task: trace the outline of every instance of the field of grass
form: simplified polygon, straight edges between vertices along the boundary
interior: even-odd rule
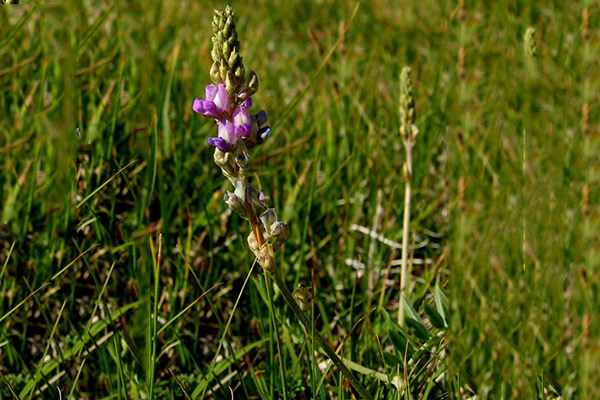
[[[600,397],[600,116],[600,2],[504,1],[276,1],[258,0],[250,2],[232,1],[246,70],[255,70],[261,83],[252,111],[266,110],[273,131],[265,144],[253,150],[252,183],[270,193],[280,218],[290,224],[292,236],[275,258],[290,288],[313,283],[315,327],[347,362],[374,399],[592,399]],[[268,275],[263,273],[246,244],[249,227],[221,199],[231,186],[214,163],[206,138],[215,135],[215,125],[192,111],[194,97],[203,97],[209,76],[213,10],[226,3],[183,0],[98,2],[84,0],[55,4],[0,5],[0,399],[210,399],[350,399],[359,397],[299,323]],[[418,129],[413,155],[410,271],[406,324],[397,325],[406,159],[399,130],[399,73],[406,64],[413,69]],[[526,54],[523,38],[528,26],[537,29],[537,56]]]

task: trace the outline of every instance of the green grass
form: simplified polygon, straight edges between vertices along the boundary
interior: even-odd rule
[[[281,218],[292,226],[292,236],[276,259],[290,287],[315,281],[315,328],[354,365],[358,377],[375,398],[549,398],[590,399],[600,396],[599,202],[598,24],[599,2],[469,1],[461,13],[457,2],[376,0],[362,2],[343,39],[339,38],[357,3],[347,1],[260,2],[233,2],[246,70],[255,69],[261,82],[252,110],[266,109],[274,130],[267,143],[255,151],[254,183],[269,191]],[[218,398],[305,399],[351,399],[349,384],[315,347],[270,281],[263,276],[246,245],[247,225],[220,200],[228,185],[212,161],[212,149],[205,143],[215,126],[190,110],[194,97],[202,97],[209,78],[212,9],[225,6],[217,1],[161,1],[57,4],[0,6],[0,398],[76,398]],[[398,106],[398,76],[403,65],[411,66],[415,78],[418,136],[414,149],[410,239],[417,245],[413,253],[405,329],[396,324],[400,278],[400,250],[360,231],[373,229],[392,242],[401,242],[404,188]],[[523,34],[530,25],[537,29],[539,55],[532,61],[523,52]],[[589,39],[583,38],[582,11],[589,8]],[[396,390],[399,375],[404,391]]]

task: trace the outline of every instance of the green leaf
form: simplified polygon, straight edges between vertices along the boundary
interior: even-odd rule
[[[436,328],[440,329],[444,329],[446,328],[446,324],[442,316],[432,307],[429,304],[425,303],[424,306],[424,311],[432,325]]]
[[[384,311],[384,316],[386,321],[388,334],[393,346],[396,353],[400,360],[404,360],[405,354],[407,358],[410,358],[416,349],[410,338],[401,329],[398,325],[396,321],[391,318],[388,313]]]
[[[406,321],[406,325],[411,328],[414,332],[414,333],[421,342],[425,342],[430,338],[430,334],[426,326],[422,323],[412,318],[406,318],[405,321]]]
[[[390,352],[383,352],[383,357],[387,366],[390,367],[395,368],[398,364],[402,364],[402,360],[395,354]]]
[[[412,328],[413,328],[417,337],[422,340],[425,341],[431,336],[423,320],[409,302],[404,298],[403,299],[406,313],[405,318],[406,324]]]
[[[436,282],[435,289],[435,302],[437,311],[442,318],[446,327],[448,326],[447,318],[448,312],[447,313],[448,307],[446,297],[439,285],[439,282]]]

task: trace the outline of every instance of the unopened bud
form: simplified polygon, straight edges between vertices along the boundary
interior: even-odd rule
[[[219,63],[219,68],[220,82],[224,82],[226,78],[228,70],[227,65],[223,60],[220,60]]]
[[[263,190],[260,190],[258,196],[259,201],[266,207],[270,207],[271,205],[271,199],[269,195]]]
[[[227,191],[224,195],[223,200],[224,198],[225,203],[234,211],[242,216],[246,216],[246,211],[243,202],[237,197],[235,193],[234,193]]]
[[[243,169],[247,169],[250,165],[251,161],[251,156],[249,152],[245,149],[244,148],[241,153],[236,156],[236,163],[239,167]]]
[[[235,92],[236,85],[234,81],[232,73],[228,71],[225,76],[225,87],[231,99],[231,95]]]
[[[235,183],[235,189],[234,193],[241,203],[244,204],[246,200],[246,186],[247,188],[246,182],[245,182],[241,180],[237,180]]]
[[[285,225],[284,223],[280,221],[275,221],[270,227],[270,236],[279,236],[283,234],[285,230]]]
[[[274,253],[272,247],[269,243],[265,243],[259,251],[257,257],[257,261],[261,266],[264,270],[270,273],[274,271],[275,265]]]
[[[259,215],[266,211],[267,207],[263,204],[260,201],[258,196],[259,196],[256,190],[252,185],[248,185],[247,190],[247,198],[250,203],[254,208],[256,216],[257,215]]]
[[[249,247],[252,252],[256,255],[258,255],[259,250],[258,241],[254,232],[253,230],[248,236],[247,241]]]
[[[303,286],[299,283],[294,294],[294,296],[299,305],[301,310],[305,312],[309,310],[312,302],[312,286]]]
[[[271,225],[277,221],[277,216],[274,208],[269,208],[259,216],[260,219],[263,225],[265,231],[270,235],[270,231]]]
[[[248,93],[251,95],[257,92],[259,88],[259,81],[257,76],[255,72],[251,70],[248,79],[247,85],[246,85]]]
[[[289,226],[285,223],[278,221],[271,226],[271,231],[272,235],[277,238],[273,244],[273,247],[275,251],[279,249],[290,237],[291,233]]]
[[[221,83],[221,81],[219,71],[219,65],[218,61],[214,61],[212,65],[210,71],[210,76],[212,81],[216,84]]]

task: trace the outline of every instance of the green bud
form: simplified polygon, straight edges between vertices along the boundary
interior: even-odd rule
[[[237,79],[239,83],[239,81],[243,82],[244,80],[244,71],[242,67],[238,67],[234,72],[234,75]]]
[[[228,71],[226,75],[225,82],[225,87],[231,99],[231,95],[236,92],[235,91],[237,85],[235,84],[232,73]]]
[[[219,60],[219,66],[220,82],[224,83],[227,76],[228,70],[227,65],[223,60]]]
[[[212,26],[213,28],[213,47],[211,53],[213,60],[218,66],[218,77],[215,71],[217,67],[211,68],[211,77],[214,83],[225,83],[229,94],[230,98],[234,98],[237,90],[245,79],[245,70],[240,52],[240,45],[238,38],[235,22],[234,13],[229,5],[222,11],[215,10]]]
[[[219,66],[217,62],[214,62],[211,67],[210,72],[210,74],[212,81],[218,84],[218,83],[222,83],[220,77],[219,70]]]
[[[229,54],[231,53],[230,45],[226,40],[221,47],[221,50],[224,58],[229,58]]]

